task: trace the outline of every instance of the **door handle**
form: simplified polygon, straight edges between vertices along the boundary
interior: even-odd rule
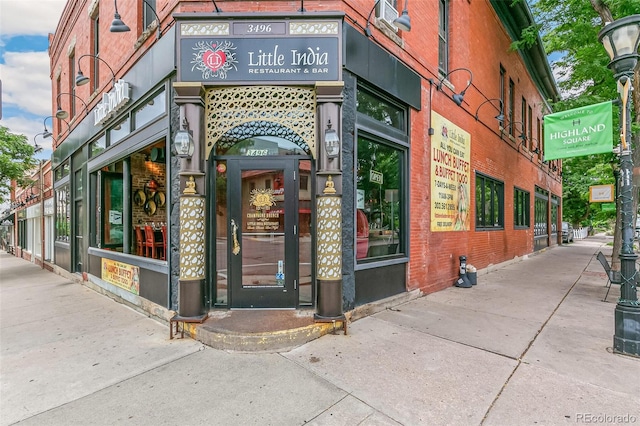
[[[232,252],[235,256],[239,254],[241,249],[237,236],[237,230],[238,228],[234,219],[231,219],[232,238],[233,244]]]

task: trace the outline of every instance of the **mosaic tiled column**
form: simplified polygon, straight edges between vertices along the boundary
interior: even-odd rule
[[[318,183],[322,189],[316,200],[317,218],[316,228],[317,232],[316,240],[317,244],[316,256],[317,270],[317,306],[316,321],[331,321],[342,320],[346,333],[345,317],[342,310],[343,299],[342,294],[342,186],[341,157],[339,148],[338,155],[334,152],[329,155],[326,140],[329,128],[340,141],[341,127],[341,110],[343,82],[318,82],[316,86],[317,106],[317,118],[318,156],[319,170],[316,176]]]
[[[179,296],[178,311],[180,317],[187,322],[195,322],[206,317],[206,309],[204,301],[206,273],[206,234],[205,211],[206,201],[204,187],[205,178],[204,167],[204,129],[204,88],[200,83],[176,82],[172,85],[176,93],[175,102],[180,108],[180,123],[187,123],[188,130],[192,133],[195,144],[193,154],[190,158],[180,158],[180,169],[179,176],[181,192],[180,197],[179,226]]]
[[[342,211],[341,196],[336,193],[331,175],[329,175],[322,195],[317,197],[317,268],[318,296],[317,319],[344,319],[342,311]]]
[[[193,176],[189,176],[185,188],[180,198],[180,271],[179,275],[180,285],[180,316],[187,317],[195,317],[203,314],[202,297],[204,288],[206,256],[205,245],[205,197],[197,193]]]

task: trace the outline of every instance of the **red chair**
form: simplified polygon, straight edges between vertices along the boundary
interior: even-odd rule
[[[144,244],[145,250],[145,257],[151,257],[157,260],[157,249],[162,248],[162,241],[155,241],[154,232],[151,226],[147,225],[145,227],[145,240]]]
[[[136,239],[137,249],[137,255],[139,256],[143,256],[143,252],[144,242],[142,231],[140,227],[141,226],[135,226]]]
[[[166,260],[167,246],[166,226],[163,225],[161,228],[162,238],[162,250],[160,253],[160,259],[162,260]]]

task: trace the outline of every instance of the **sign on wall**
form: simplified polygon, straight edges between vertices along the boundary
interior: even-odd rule
[[[614,202],[614,185],[610,184],[611,185],[595,185],[589,187],[589,194],[590,202]]]
[[[471,206],[470,201],[470,179],[471,171],[470,162],[471,142],[470,134],[433,111],[432,116],[432,127],[436,130],[431,140],[431,231],[464,231],[470,229]]]
[[[116,261],[104,258],[102,258],[102,271],[101,278],[105,281],[124,289],[134,294],[139,295],[139,267]]]
[[[611,152],[613,147],[612,126],[612,103],[610,101],[548,115],[544,117],[544,161],[574,157],[600,153]]]
[[[180,22],[179,57],[180,55],[179,81],[193,81],[211,83],[249,82],[255,81],[268,82],[336,81],[340,79],[341,59],[341,25],[339,20],[245,20],[240,19],[233,21],[228,20],[221,22]]]

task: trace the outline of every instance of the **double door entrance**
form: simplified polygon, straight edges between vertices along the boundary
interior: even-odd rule
[[[231,308],[295,308],[302,305],[311,305],[313,300],[312,267],[312,238],[311,234],[312,210],[311,160],[298,158],[229,157],[216,162],[216,271],[216,303],[225,303]]]

